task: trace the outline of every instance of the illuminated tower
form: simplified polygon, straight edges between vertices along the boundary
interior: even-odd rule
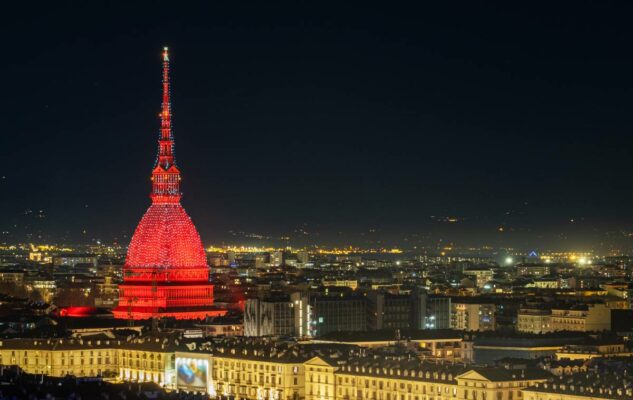
[[[181,196],[180,187],[181,176],[174,156],[174,142],[171,126],[171,114],[168,49],[164,47],[163,58],[163,93],[160,117],[161,123],[158,145],[158,155],[151,175],[152,189],[150,196],[152,203],[138,225],[130,243],[124,268],[124,283],[119,286],[119,304],[113,311],[114,317],[125,319],[141,319],[167,317],[174,317],[178,319],[194,319],[222,315],[227,312],[213,307],[213,285],[208,282],[209,271],[203,246],[196,228],[180,203]]]

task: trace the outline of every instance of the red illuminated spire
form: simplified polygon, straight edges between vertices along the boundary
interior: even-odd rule
[[[160,117],[161,121],[158,155],[152,173],[152,203],[139,223],[130,242],[124,267],[124,282],[119,285],[119,304],[113,311],[113,317],[127,319],[140,319],[170,317],[181,319],[196,319],[227,314],[226,310],[215,307],[213,303],[213,285],[209,281],[209,271],[205,252],[199,235],[193,223],[180,203],[181,194],[179,189],[180,172],[175,163],[173,134],[171,128],[171,115],[168,49],[165,47],[163,54],[163,93]]]
[[[159,153],[157,163],[161,165],[164,169],[168,169],[170,165],[176,164],[175,163],[173,152],[174,145],[171,127],[171,114],[170,93],[169,70],[169,65],[168,48],[165,46],[163,53],[163,77],[162,81],[163,89],[161,111],[160,115],[161,121],[161,125],[159,143]]]
[[[161,123],[160,133],[158,142],[159,146],[157,159],[152,174],[152,190],[151,197],[154,203],[175,203],[179,202],[181,195],[179,187],[180,178],[180,172],[176,165],[174,153],[174,141],[171,126],[171,114],[168,47],[165,47],[163,53],[163,78],[162,82],[163,88],[161,111],[160,115]]]

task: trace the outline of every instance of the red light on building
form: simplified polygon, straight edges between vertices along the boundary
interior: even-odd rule
[[[209,271],[203,246],[196,228],[180,203],[181,193],[179,188],[181,177],[174,157],[174,142],[171,127],[171,113],[168,51],[165,47],[163,55],[163,90],[160,133],[158,143],[158,154],[152,173],[152,190],[150,196],[152,203],[138,225],[130,243],[124,268],[124,283],[119,286],[119,304],[113,311],[114,317],[124,319],[142,319],[166,317],[174,317],[178,319],[197,319],[225,314],[226,310],[218,309],[213,306],[213,285],[209,283]]]
[[[97,313],[97,309],[93,307],[73,306],[69,307],[61,308],[58,311],[58,315],[61,317],[86,317],[94,315]]]

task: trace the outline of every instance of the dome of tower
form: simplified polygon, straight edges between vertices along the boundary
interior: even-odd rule
[[[207,267],[205,252],[199,235],[194,225],[184,209],[179,203],[165,204],[151,204],[139,223],[133,236],[129,247],[125,264],[129,267],[159,267],[182,268]]]

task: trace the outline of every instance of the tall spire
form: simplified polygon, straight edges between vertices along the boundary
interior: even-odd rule
[[[158,143],[158,153],[152,176],[152,192],[151,197],[154,203],[172,203],[179,202],[181,195],[179,189],[180,173],[176,165],[174,150],[174,141],[171,126],[171,112],[170,91],[169,68],[169,59],[168,48],[164,46],[163,53],[162,100],[160,116],[161,123],[160,132]]]
[[[168,48],[164,46],[163,55],[163,68],[162,87],[163,85],[162,101],[160,117],[161,121],[161,125],[159,143],[159,153],[157,163],[167,170],[171,164],[175,164],[174,153],[174,146],[173,137],[171,129],[171,113],[170,92],[169,69],[169,63]]]
[[[209,282],[209,270],[205,251],[199,235],[193,223],[180,203],[180,193],[179,188],[180,174],[174,159],[171,123],[169,68],[169,56],[166,47],[162,55],[163,71],[163,94],[160,115],[161,126],[158,141],[158,156],[152,171],[152,202],[137,227],[131,240],[123,270],[123,283],[119,285],[119,304],[112,312],[115,318],[128,319],[154,319],[166,317],[180,319],[197,319],[225,315],[227,310],[214,307],[213,294],[214,285]]]

